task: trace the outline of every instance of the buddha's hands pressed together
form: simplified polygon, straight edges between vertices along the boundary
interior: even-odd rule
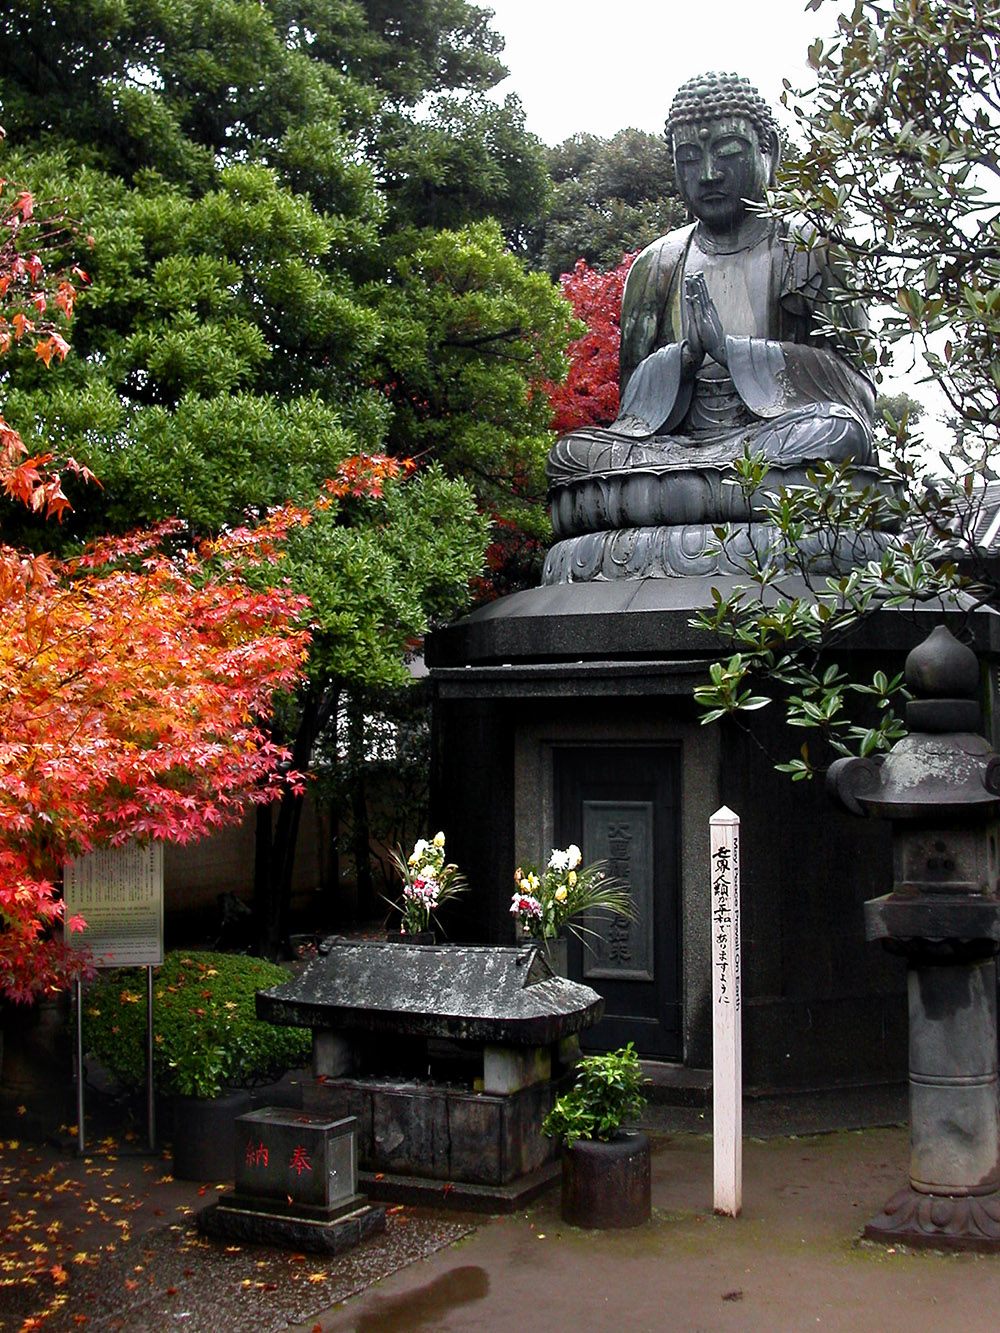
[[[696,273],[685,277],[685,296],[688,313],[688,343],[696,368],[707,355],[724,367],[728,365],[725,334],[716,308],[710,296],[703,275]]]

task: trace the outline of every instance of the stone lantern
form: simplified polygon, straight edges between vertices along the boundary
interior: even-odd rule
[[[905,714],[909,733],[882,761],[843,758],[831,766],[827,786],[851,812],[892,821],[893,892],[865,904],[866,935],[906,960],[908,971],[910,1117],[910,1181],[864,1229],[866,1238],[930,1248],[1000,1250],[1000,1120],[998,1114],[996,953],[1000,950],[1000,759],[980,733],[979,664],[975,654],[941,625],[906,658],[906,682],[913,696]]]

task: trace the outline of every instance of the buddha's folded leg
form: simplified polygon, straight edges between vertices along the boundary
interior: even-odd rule
[[[627,470],[636,464],[636,441],[626,438],[618,438],[603,430],[577,430],[558,439],[549,454],[546,470],[550,486],[567,482],[583,476],[610,474]]]
[[[753,450],[762,452],[768,461],[778,463],[817,461],[843,462],[852,460],[862,466],[871,461],[873,449],[870,427],[850,408],[834,403],[820,403],[797,409],[763,424],[750,444]]]

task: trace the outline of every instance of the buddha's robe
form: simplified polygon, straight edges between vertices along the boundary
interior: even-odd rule
[[[854,460],[861,465],[871,459],[875,394],[871,382],[847,361],[832,333],[822,334],[821,327],[860,330],[866,326],[864,312],[852,305],[831,304],[838,285],[822,245],[807,251],[797,247],[777,223],[755,243],[736,252],[719,252],[690,225],[655,241],[639,255],[628,276],[622,304],[620,369],[622,393],[619,417],[611,427],[582,429],[560,438],[549,455],[548,474],[552,488],[587,477],[613,476],[627,470],[730,464],[748,445],[774,463]],[[685,278],[701,273],[725,332],[728,369],[707,356],[694,374],[685,367],[682,351],[690,316],[684,293]]]

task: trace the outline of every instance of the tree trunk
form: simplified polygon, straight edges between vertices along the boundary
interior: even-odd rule
[[[352,698],[348,711],[350,795],[352,814],[352,846],[356,877],[358,912],[360,916],[369,917],[377,912],[374,885],[371,871],[370,832],[365,775],[365,740],[364,707],[361,700]]]
[[[278,803],[276,819],[271,805],[258,808],[256,831],[254,891],[254,911],[256,952],[273,960],[288,953],[288,921],[297,843],[304,797],[287,788]],[[301,696],[299,727],[292,746],[291,770],[304,775],[308,773],[316,740],[336,712],[339,696],[339,687],[323,691],[313,688]]]

